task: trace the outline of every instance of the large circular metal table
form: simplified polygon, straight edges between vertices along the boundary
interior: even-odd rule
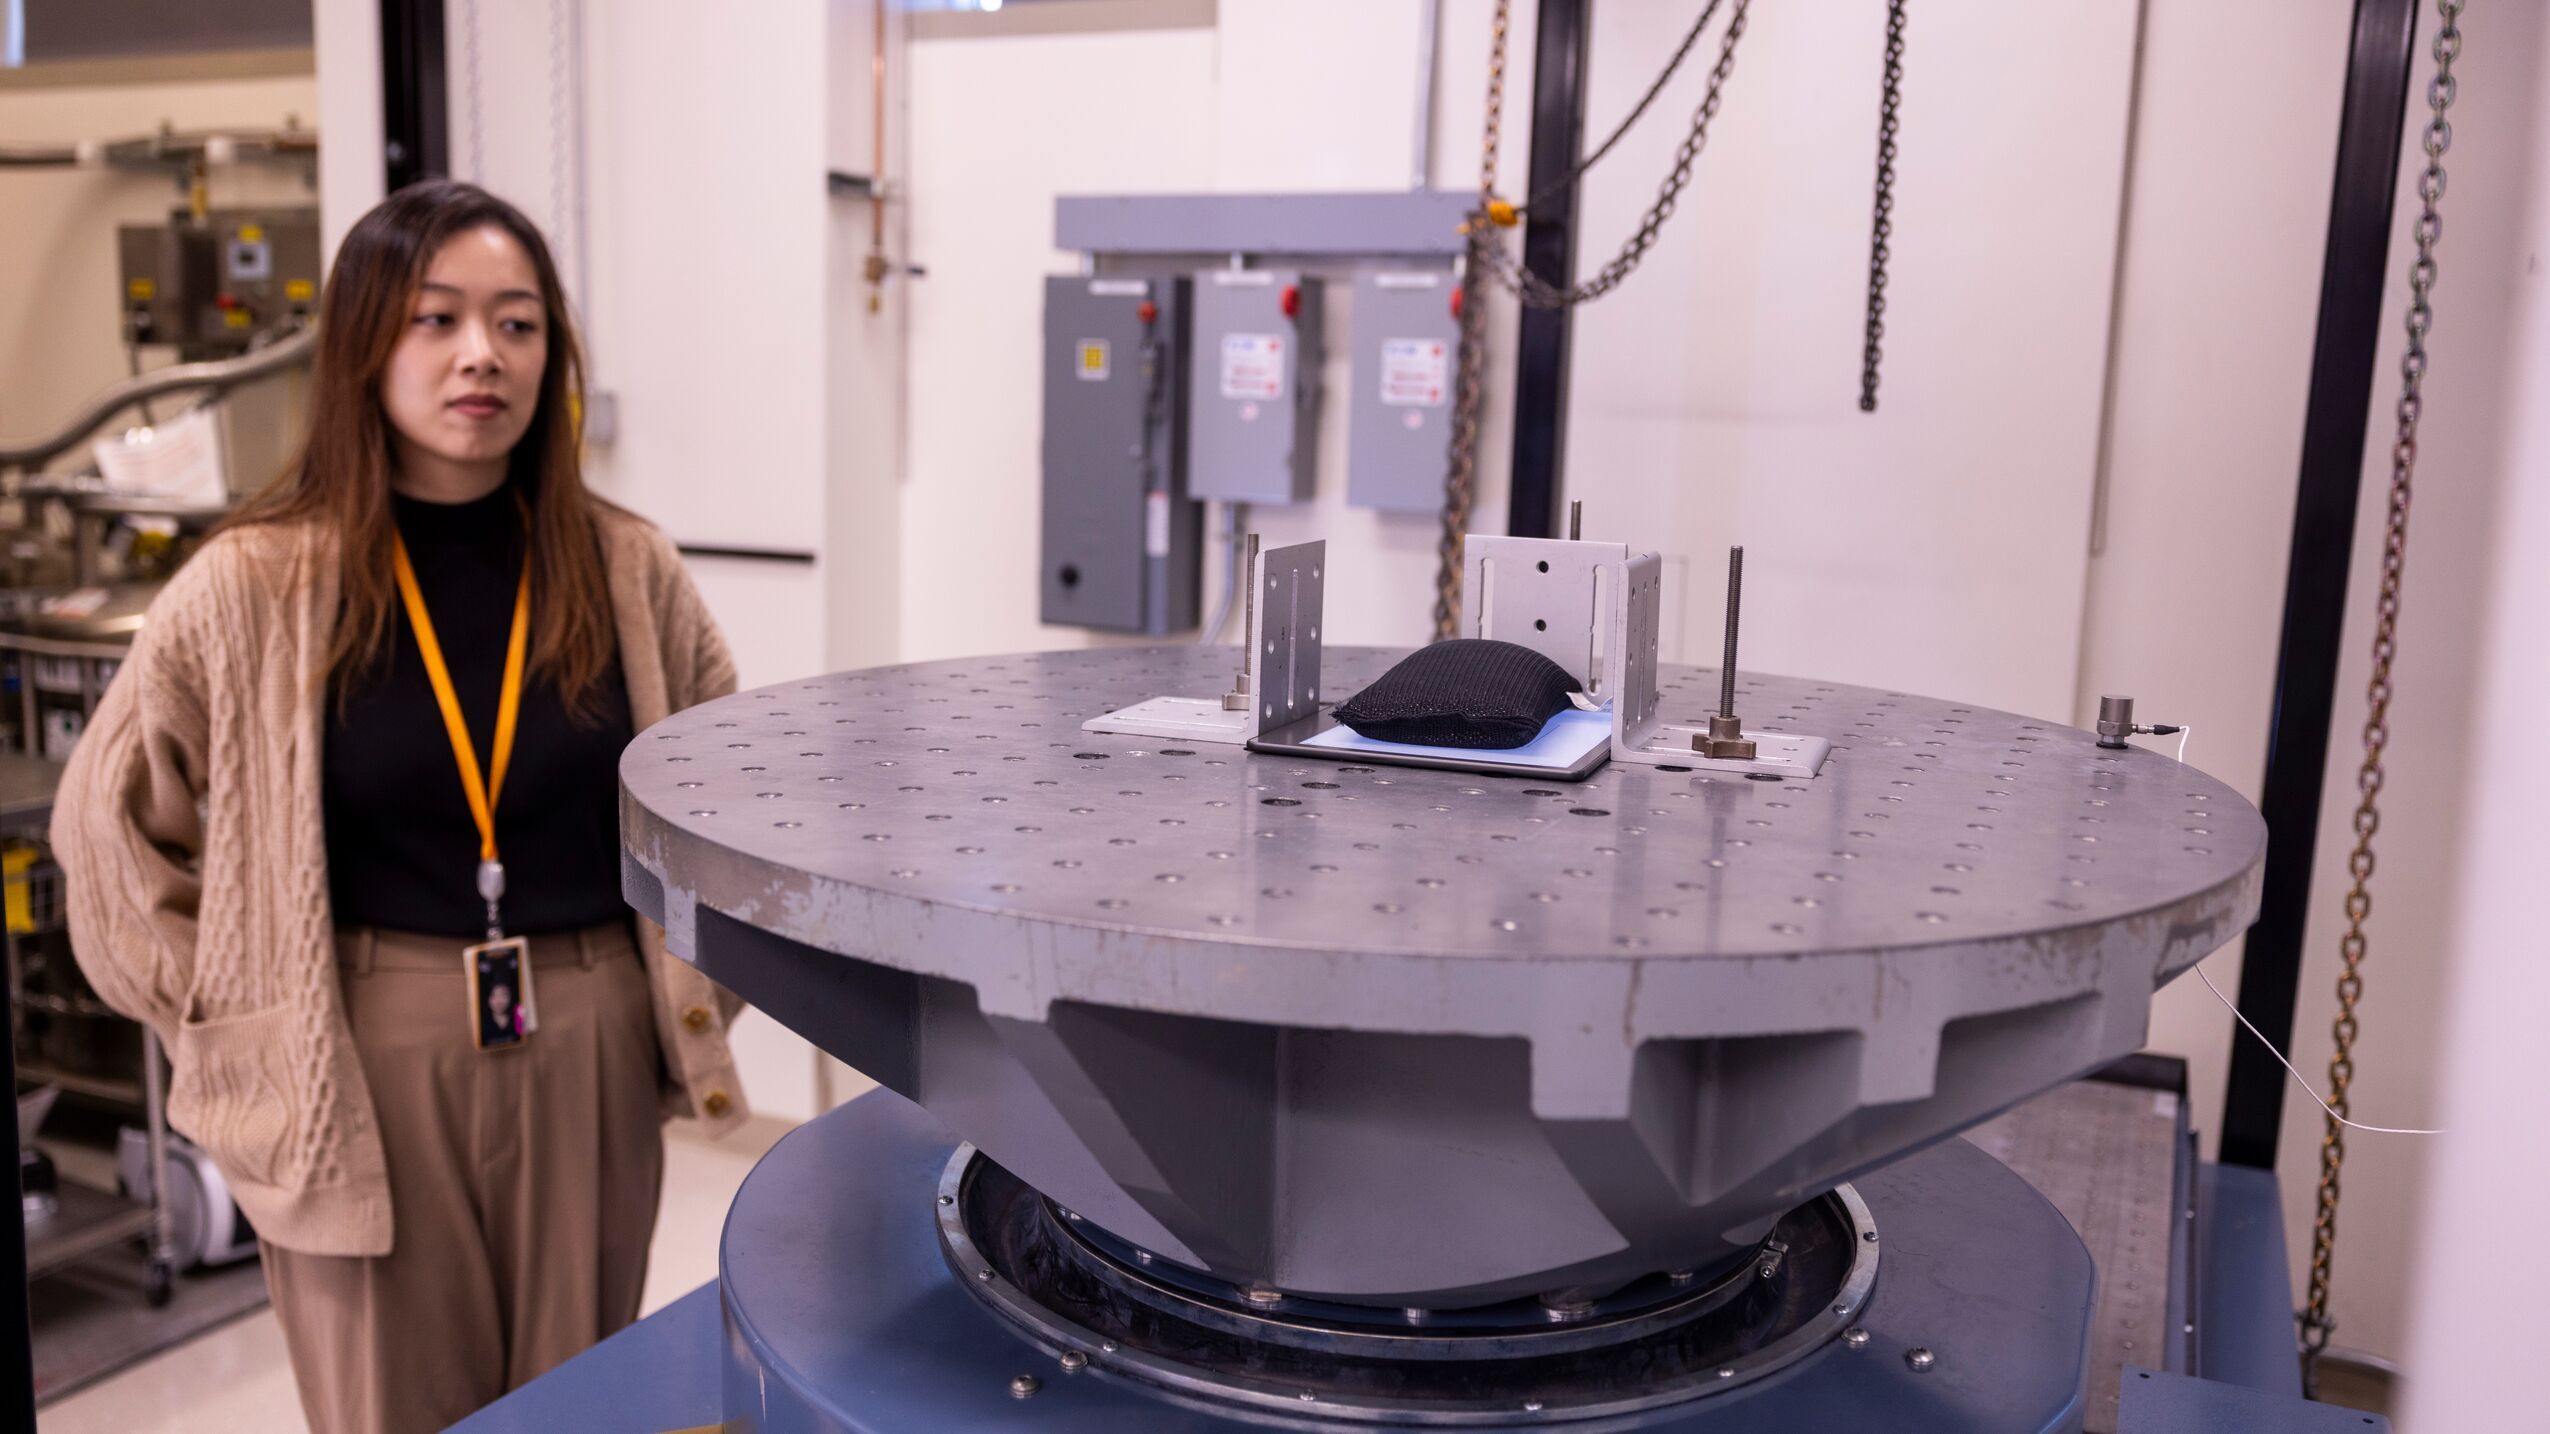
[[[1082,732],[1085,719],[1157,694],[1209,695],[1229,682],[1227,649],[1117,648],[919,664],[794,682],[707,704],[642,734],[622,763],[630,898],[710,974],[931,1112],[1037,1190],[1148,1252],[1233,1282],[1321,1300],[1430,1307],[1614,1288],[1641,1275],[1737,1259],[1802,1200],[2140,1045],[2152,990],[2232,937],[2255,914],[2264,825],[2229,787],[2151,752],[2100,750],[2088,732],[1953,702],[1791,678],[1746,678],[1738,702],[1750,726],[1827,736],[1837,748],[1818,779],[1777,781],[1615,763],[1578,785],[1300,760]],[[1329,648],[1326,686],[1346,696],[1401,654]],[[1704,715],[1715,677],[1678,667],[1664,673],[1668,721]]]

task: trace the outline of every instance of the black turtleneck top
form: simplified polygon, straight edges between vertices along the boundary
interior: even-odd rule
[[[480,841],[434,692],[402,603],[393,602],[391,640],[381,662],[330,692],[322,785],[334,921],[461,939],[484,936],[486,909],[475,891]],[[536,674],[527,678],[509,770],[494,812],[501,858],[509,876],[502,914],[508,935],[572,931],[624,917],[618,842],[617,762],[634,733],[623,677],[616,660],[601,677],[592,716],[576,722],[553,684]],[[394,496],[395,514],[483,772],[489,762],[515,596],[528,545],[519,509],[509,485],[481,500],[452,506]],[[542,595],[534,583],[535,626]]]

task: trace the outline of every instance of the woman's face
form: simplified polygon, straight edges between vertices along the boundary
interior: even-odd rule
[[[450,238],[431,258],[407,322],[382,377],[380,398],[405,460],[427,457],[463,467],[502,462],[522,437],[534,414],[548,352],[546,316],[537,274],[523,246],[504,228],[490,223]]]

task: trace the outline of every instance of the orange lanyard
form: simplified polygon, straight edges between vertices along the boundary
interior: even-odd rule
[[[509,765],[521,702],[530,610],[530,572],[527,560],[516,598],[488,776],[484,779],[459,702],[402,538],[394,536],[394,569],[402,599],[440,709],[472,814],[481,835],[481,888],[492,909],[502,888],[494,812]],[[496,870],[497,893],[486,892],[489,868]]]

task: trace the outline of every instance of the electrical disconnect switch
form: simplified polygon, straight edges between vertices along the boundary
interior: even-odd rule
[[[1193,279],[1194,335],[1188,370],[1190,426],[1189,491],[1195,499],[1278,505],[1307,501],[1314,491],[1321,367],[1323,363],[1323,284],[1319,278],[1285,270],[1234,269],[1203,272]]]
[[[1379,270],[1360,273],[1355,282],[1352,317],[1353,345],[1348,462],[1348,500],[1353,506],[1396,512],[1435,513],[1442,504],[1459,336],[1452,274],[1427,270]]]
[[[1189,328],[1186,279],[1056,277],[1046,283],[1040,615],[1045,622],[1159,635],[1196,626],[1199,606],[1200,509],[1186,491],[1185,344]]]

